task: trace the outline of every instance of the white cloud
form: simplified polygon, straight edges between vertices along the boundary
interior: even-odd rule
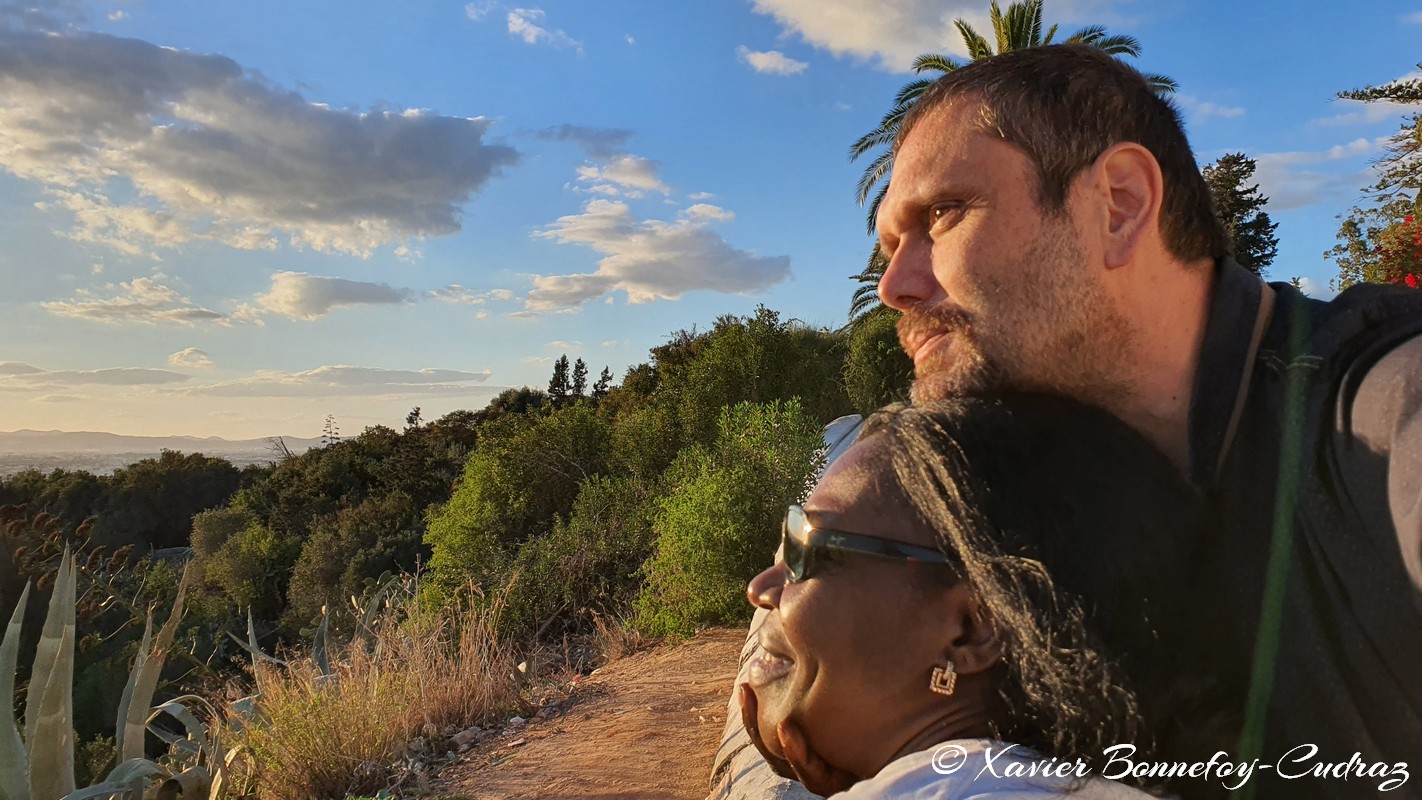
[[[279,238],[301,247],[366,255],[377,246],[458,231],[463,203],[503,167],[516,162],[514,149],[484,142],[491,123],[485,119],[443,116],[420,110],[336,110],[275,86],[226,57],[196,54],[137,40],[87,32],[11,29],[0,32],[0,148],[0,169],[50,189],[56,198],[49,207],[75,217],[75,238],[105,244],[131,254],[194,240],[214,241],[241,248],[270,248]]]
[[[472,290],[457,284],[455,284],[426,293],[426,297],[445,303],[457,305],[483,305],[489,300],[506,300],[512,298],[512,291],[504,289],[498,289],[481,292],[477,290]]]
[[[572,342],[560,340],[556,340],[546,344],[545,347],[549,349],[560,350],[564,351],[571,350],[577,350],[582,348],[582,342]]]
[[[888,70],[908,72],[916,56],[929,52],[965,56],[961,37],[953,26],[954,19],[965,18],[978,32],[992,36],[982,0],[819,0],[752,0],[753,11],[775,18],[787,34],[794,33],[803,40],[834,55],[872,62]],[[1113,9],[1132,0],[1059,0],[1050,6],[1051,21],[1063,23],[1058,37],[1064,38],[1074,31],[1072,24],[1112,24],[1120,20]]]
[[[758,73],[785,76],[800,74],[807,69],[809,63],[789,58],[779,51],[753,51],[744,46],[738,46],[736,51],[739,59]]]
[[[545,44],[550,46],[562,48],[573,48],[581,52],[582,44],[561,30],[549,30],[540,26],[547,14],[540,8],[515,8],[507,14],[507,23],[509,33],[522,39],[526,44],[533,45]]]
[[[119,22],[125,20],[129,17],[128,13],[122,10],[117,10],[109,13],[108,12],[107,19],[112,22]]]
[[[537,135],[540,139],[571,142],[580,147],[588,157],[601,160],[626,154],[627,145],[633,134],[631,130],[604,128],[567,124],[562,124],[541,130]]]
[[[376,304],[402,304],[412,299],[413,293],[410,289],[390,286],[384,283],[363,282],[287,271],[271,275],[271,287],[267,293],[256,298],[257,304],[262,308],[294,319],[313,320],[325,315],[338,306]]]
[[[1181,94],[1174,97],[1175,101],[1190,121],[1197,123],[1203,123],[1212,118],[1237,118],[1242,116],[1246,113],[1244,108],[1235,106],[1228,106],[1202,100],[1193,95]]]
[[[497,3],[492,0],[478,0],[480,1],[467,3],[464,8],[467,17],[471,20],[476,21],[480,21],[485,18],[488,14],[497,8]]]
[[[48,394],[32,398],[30,402],[43,403],[59,403],[82,402],[86,399],[75,395]]]
[[[687,207],[682,213],[686,217],[694,221],[706,222],[715,221],[732,221],[735,217],[734,213],[715,205],[700,203]]]
[[[1388,101],[1365,102],[1342,98],[1334,98],[1331,105],[1335,112],[1333,115],[1315,120],[1311,124],[1321,126],[1371,125],[1387,121],[1399,120],[1403,115],[1416,111],[1414,106]],[[1422,80],[1422,71],[1414,70],[1381,85],[1389,85],[1402,82]]]
[[[170,324],[189,325],[199,322],[227,322],[227,315],[198,306],[175,290],[158,282],[155,278],[139,277],[131,281],[104,285],[102,292],[80,288],[73,299],[43,302],[39,305],[50,313],[59,316],[113,324]]]
[[[605,348],[617,347],[626,343],[618,340],[609,340],[601,342],[601,346]]]
[[[16,362],[0,362],[0,389],[15,391],[31,391],[48,390],[58,387],[67,387],[91,385],[122,386],[164,385],[189,380],[188,376],[162,369],[128,368],[113,368],[90,370],[47,370]]]
[[[538,365],[552,364],[555,360],[554,356],[526,356],[521,359],[522,363]]]
[[[1401,21],[1407,24],[1422,24],[1422,11],[1416,11],[1402,16]]]
[[[901,72],[909,71],[914,58],[922,53],[946,51],[948,55],[963,55],[961,39],[951,24],[956,17],[967,18],[980,32],[986,29],[982,4],[973,0],[903,0],[887,3],[876,0],[752,0],[753,11],[773,17],[787,33],[794,33],[808,43],[838,56],[847,56],[860,61],[874,60],[880,67]]]
[[[1335,296],[1336,292],[1307,277],[1301,277],[1299,280],[1299,289],[1305,294],[1315,299],[1328,300]]]
[[[702,201],[714,199],[716,198],[716,194],[705,192],[695,192],[688,195],[688,199],[695,201]]]
[[[230,397],[271,397],[410,394],[460,394],[470,391],[469,383],[485,383],[492,373],[488,370],[473,372],[442,369],[397,370],[336,365],[293,373],[262,371],[246,378],[193,387],[185,390],[188,394]]]
[[[1310,206],[1323,201],[1356,194],[1370,179],[1371,172],[1364,163],[1366,158],[1376,153],[1386,141],[1386,136],[1371,140],[1360,138],[1319,151],[1299,151],[1261,154],[1255,157],[1257,168],[1254,176],[1263,194],[1269,197],[1268,211],[1280,211]]]
[[[632,198],[642,197],[645,191],[655,191],[665,195],[670,193],[669,187],[660,180],[659,165],[656,161],[629,154],[613,158],[602,166],[586,164],[577,169],[578,180],[595,184],[587,190],[607,194],[614,194],[618,191]],[[608,184],[614,184],[622,189],[609,192],[604,187],[611,188]]]
[[[208,353],[196,348],[189,347],[169,355],[167,361],[169,365],[178,368],[201,369],[210,369],[215,366]]]
[[[625,40],[628,45],[635,45],[636,41],[634,37],[630,34],[625,35]]]
[[[783,281],[789,274],[789,257],[762,257],[732,247],[720,235],[706,229],[704,222],[683,218],[674,222],[635,219],[624,202],[598,199],[587,202],[582,213],[563,217],[535,235],[561,243],[585,245],[602,254],[596,273],[564,275],[534,275],[534,288],[524,301],[527,312],[565,311],[616,290],[626,291],[630,302],[641,303],[661,299],[677,299],[686,291],[705,290],[738,294],[752,293]]]

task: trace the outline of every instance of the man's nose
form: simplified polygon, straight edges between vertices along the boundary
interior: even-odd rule
[[[784,584],[785,575],[783,562],[777,560],[773,565],[760,573],[749,582],[746,589],[747,600],[754,607],[770,610],[778,607]]]
[[[878,283],[878,294],[884,304],[897,310],[902,311],[932,300],[940,290],[933,272],[930,248],[924,243],[907,239],[899,243]]]

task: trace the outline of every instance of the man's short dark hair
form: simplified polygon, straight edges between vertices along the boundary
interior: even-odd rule
[[[1162,235],[1168,251],[1182,261],[1224,257],[1231,251],[1228,235],[1214,213],[1210,194],[1186,139],[1177,110],[1157,93],[1139,72],[1099,49],[1081,45],[1054,45],[1015,51],[969,63],[944,75],[926,90],[901,125],[894,148],[900,146],[914,126],[934,110],[965,98],[980,105],[980,129],[1020,148],[1037,167],[1039,202],[1046,212],[1062,212],[1073,179],[1109,147],[1120,142],[1137,142],[1152,153],[1163,172]]]

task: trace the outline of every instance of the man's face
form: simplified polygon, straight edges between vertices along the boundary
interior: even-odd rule
[[[1132,345],[1130,327],[1109,299],[1090,227],[1094,211],[1073,193],[1065,210],[1045,212],[1036,198],[1039,183],[1033,163],[1018,148],[976,128],[978,104],[962,100],[933,112],[915,126],[896,156],[890,187],[877,219],[881,245],[890,262],[878,288],[884,303],[902,312],[899,340],[915,364],[914,401],[935,400],[974,390],[1011,387],[1062,391],[1089,400],[1122,390],[1116,368]]]

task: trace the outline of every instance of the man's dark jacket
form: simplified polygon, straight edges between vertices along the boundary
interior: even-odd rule
[[[1309,299],[1287,283],[1265,284],[1228,259],[1219,268],[1191,407],[1191,478],[1207,494],[1215,517],[1209,533],[1210,571],[1220,578],[1200,601],[1203,615],[1221,621],[1220,651],[1230,653],[1232,679],[1267,701],[1255,798],[1422,798],[1422,747],[1422,337],[1422,291],[1358,285],[1328,303]],[[1387,779],[1360,775],[1376,764],[1390,765],[1393,779],[1408,774],[1407,782],[1385,794],[1377,788]],[[1284,589],[1274,597],[1266,591],[1271,573]],[[1337,777],[1315,777],[1320,764]],[[1269,619],[1271,604],[1280,612],[1276,626]]]

